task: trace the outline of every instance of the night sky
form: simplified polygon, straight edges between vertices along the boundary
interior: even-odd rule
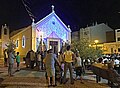
[[[66,25],[70,25],[71,26],[71,30],[74,31],[79,30],[79,28],[83,28],[87,26],[87,25],[90,26],[94,23],[96,22],[99,23],[107,23],[112,29],[120,28],[120,0],[24,0],[27,5],[31,10],[32,13],[35,17],[35,22],[39,21],[40,20],[51,12],[51,5],[54,5],[55,7],[55,11],[56,13]],[[22,0],[0,0],[0,26],[4,24],[7,24],[9,27],[11,31],[27,26],[31,24],[31,20],[22,2]]]

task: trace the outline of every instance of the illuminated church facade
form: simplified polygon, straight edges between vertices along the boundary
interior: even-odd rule
[[[22,56],[25,56],[28,51],[30,50],[34,50],[36,52],[41,41],[41,46],[46,46],[41,48],[43,49],[41,50],[45,50],[46,47],[46,51],[47,50],[51,48],[55,51],[53,52],[58,52],[60,51],[63,44],[67,43],[71,43],[71,30],[69,25],[67,26],[63,23],[61,19],[57,16],[54,10],[54,6],[52,6],[52,12],[44,18],[36,23],[34,22],[34,18],[32,23],[33,24],[29,26],[18,30],[17,31],[13,31],[10,35],[10,39],[14,42],[15,42],[16,46],[16,52],[20,52],[21,57]]]

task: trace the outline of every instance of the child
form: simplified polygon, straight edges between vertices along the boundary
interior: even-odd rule
[[[83,83],[81,73],[82,75],[82,63],[80,62],[82,62],[80,57],[78,53],[76,53],[76,61],[75,66],[76,76],[75,80],[77,80],[77,77],[80,76],[81,83]]]
[[[19,67],[20,63],[20,59],[19,52],[17,52],[16,60],[17,64],[17,71],[21,70],[20,69],[20,65]]]

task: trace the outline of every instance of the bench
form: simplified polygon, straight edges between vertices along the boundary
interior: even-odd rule
[[[116,77],[116,73],[111,70],[107,69],[107,67],[102,66],[104,65],[97,64],[100,66],[94,65],[92,65],[92,70],[93,72],[96,76],[96,82],[98,83],[100,81],[100,77],[104,78],[102,79],[107,79],[109,84],[110,84],[111,88],[115,83],[115,87],[116,86],[119,88],[120,88],[120,74],[119,76],[117,75]]]

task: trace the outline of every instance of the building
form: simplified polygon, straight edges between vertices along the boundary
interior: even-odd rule
[[[61,19],[57,16],[54,10],[54,6],[52,6],[52,12],[42,19],[36,23],[35,24],[34,18],[32,24],[30,26],[23,28],[16,30],[18,31],[14,31],[10,34],[10,38],[16,45],[16,52],[20,52],[20,54],[22,57],[25,56],[28,51],[31,50],[37,51],[38,48],[42,50],[48,49],[47,50],[51,48],[53,49],[55,53],[58,53],[60,50],[62,46],[65,42],[70,43],[71,43],[71,30],[69,25],[67,26],[63,23]],[[41,47],[38,46],[40,45]]]
[[[117,29],[115,30],[115,41],[107,43],[103,43],[103,46],[104,54],[112,54],[116,53],[120,54],[120,29]],[[114,35],[110,35],[109,34],[108,32],[107,37],[110,37],[111,39],[111,36],[114,36]]]
[[[114,35],[114,30],[110,28],[110,27],[103,23],[99,24],[96,23],[96,25],[84,28],[80,29],[80,38],[86,38],[90,41],[89,42],[93,43],[95,39],[96,40],[99,40],[99,43],[110,42],[111,42],[115,41],[115,37],[113,36],[111,36],[111,39],[110,36],[108,38],[107,34],[108,35]]]
[[[0,36],[0,57],[3,57],[3,53],[4,49],[8,48],[7,47],[6,44],[8,43],[9,39],[9,27],[7,27],[6,23],[4,26],[3,24],[1,29]]]
[[[120,41],[120,29],[119,29],[115,31],[111,28],[105,24],[104,23],[98,24],[96,23],[95,25],[91,26],[88,27],[88,25],[86,28],[82,28],[78,31],[72,32],[72,40],[76,40],[79,41],[80,39],[84,39],[88,40],[88,43],[89,41],[91,47],[96,47],[95,39],[96,40],[98,40],[97,44],[97,48],[98,47],[102,49],[104,54],[112,54],[116,52],[116,53],[120,53],[120,43],[116,42],[115,43],[115,38],[117,40],[116,41]],[[116,34],[116,37],[115,36]]]
[[[73,42],[74,40],[79,41],[80,39],[80,31],[74,31],[76,32],[72,32],[72,38],[71,38]]]
[[[120,43],[116,42],[112,42],[110,43],[105,43],[103,44],[104,54],[112,54],[116,53],[120,54]]]
[[[94,43],[94,40],[99,40],[99,43],[110,42],[115,42],[114,30],[110,28],[110,27],[103,23],[99,24],[96,23],[96,25],[90,26],[85,28],[81,28],[77,33],[75,32],[72,33],[72,35],[77,35],[75,34],[79,33],[79,36],[77,37],[80,37],[76,39],[82,39],[83,38],[87,40],[91,43]]]
[[[115,39],[116,41],[115,42],[105,43],[103,44],[104,48],[104,53],[107,54],[111,54],[116,53],[120,54],[120,29],[116,29],[115,32]],[[111,37],[110,35],[109,37]],[[108,35],[107,34],[107,36],[108,36]]]

